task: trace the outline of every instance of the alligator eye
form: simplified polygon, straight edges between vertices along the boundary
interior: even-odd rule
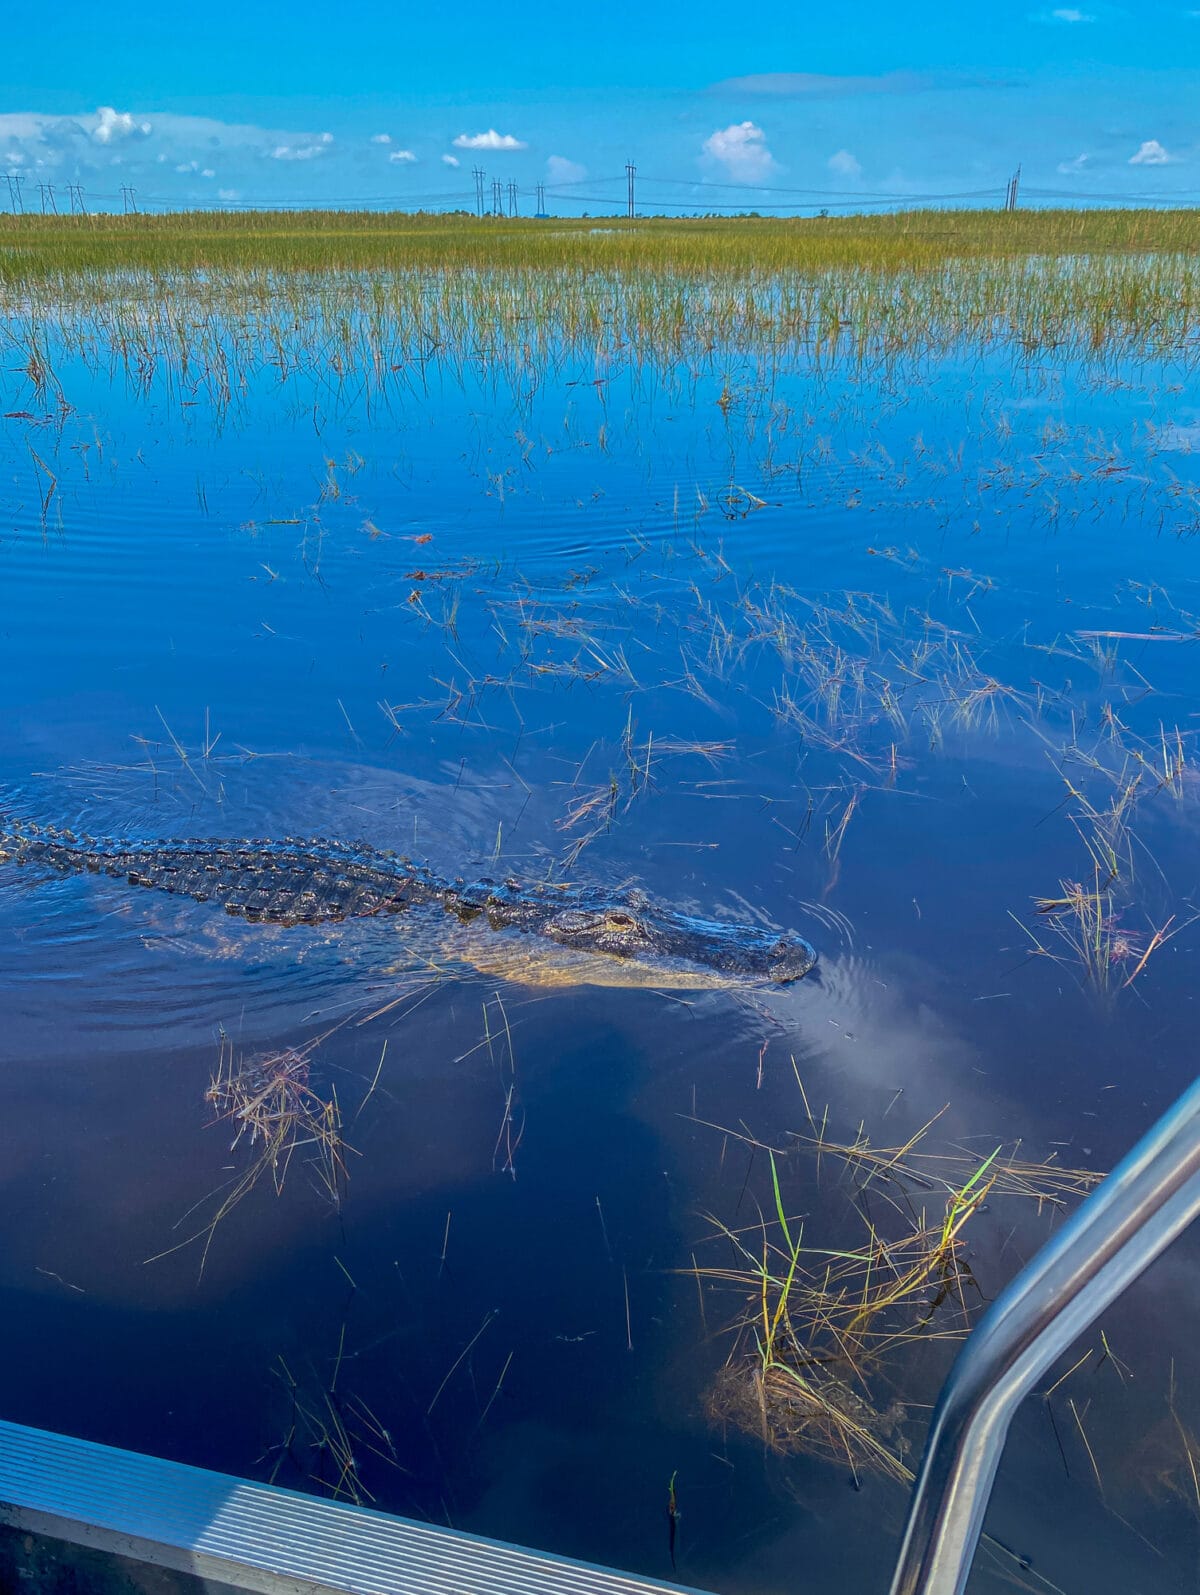
[[[617,929],[628,929],[633,927],[636,922],[629,914],[617,912],[607,914],[607,922],[610,928]]]

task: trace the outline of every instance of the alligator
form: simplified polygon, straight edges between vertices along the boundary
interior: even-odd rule
[[[226,913],[253,922],[284,926],[328,924],[354,918],[400,914],[425,905],[439,907],[461,924],[523,932],[555,948],[602,958],[598,968],[618,977],[590,976],[583,961],[578,977],[583,983],[705,985],[760,983],[790,984],[808,974],[818,959],[813,947],[799,934],[694,917],[657,903],[638,890],[610,894],[595,888],[514,881],[443,879],[409,858],[368,846],[325,839],[236,840],[198,839],[142,841],[96,838],[9,818],[0,821],[0,860],[70,873],[97,873],[222,907]]]

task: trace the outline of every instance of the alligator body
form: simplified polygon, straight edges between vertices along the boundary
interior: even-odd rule
[[[133,841],[94,838],[9,820],[0,823],[0,860],[73,873],[100,873],[222,907],[226,913],[252,921],[282,925],[318,925],[352,918],[399,914],[423,906],[437,906],[461,922],[525,932],[560,947],[636,966],[650,974],[695,970],[701,985],[707,971],[716,983],[735,981],[789,983],[803,977],[817,962],[813,947],[799,935],[689,916],[650,901],[643,893],[607,894],[596,889],[490,881],[444,880],[406,858],[384,851],[322,839]]]

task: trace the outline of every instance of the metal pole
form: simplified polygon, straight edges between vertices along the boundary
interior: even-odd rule
[[[1200,1078],[1152,1128],[997,1299],[974,1330],[956,1361],[936,1407],[915,1488],[890,1595],[963,1595],[1009,1425],[1019,1404],[1045,1370],[1200,1213]]]

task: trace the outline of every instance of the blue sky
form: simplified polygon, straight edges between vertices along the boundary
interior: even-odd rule
[[[573,214],[623,205],[625,160],[637,162],[639,207],[875,208],[919,197],[999,192],[1019,162],[1028,200],[1200,198],[1200,2],[1066,5],[858,3],[728,8],[728,0],[657,4],[622,0],[586,10],[535,0],[505,10],[471,0],[452,6],[332,8],[306,0],[211,0],[202,8],[67,2],[55,6],[52,47],[21,46],[0,69],[0,173],[21,174],[24,207],[39,209],[38,184],[51,184],[61,210],[77,184],[90,208],[121,208],[121,185],[134,187],[140,205],[367,202],[439,206],[474,205],[473,167],[518,188],[521,209],[532,210],[536,184],[546,183],[549,208]]]

